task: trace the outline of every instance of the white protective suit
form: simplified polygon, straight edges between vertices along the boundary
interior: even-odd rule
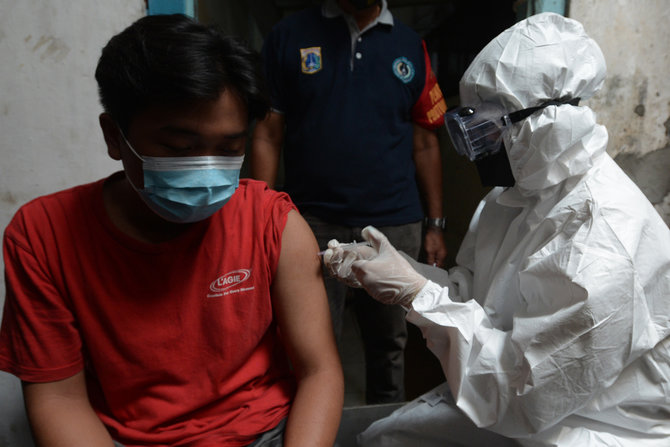
[[[478,206],[456,259],[458,266],[449,271],[451,285],[443,288],[430,280],[415,298],[406,319],[421,328],[430,349],[440,360],[456,405],[477,425],[532,446],[670,446],[670,231],[647,199],[606,153],[607,132],[587,106],[549,106],[516,124],[504,141],[516,183],[512,188],[494,188]],[[497,102],[509,112],[535,106],[553,98],[590,98],[602,85],[607,68],[600,49],[577,22],[549,12],[528,18],[502,33],[483,49],[464,74],[460,84],[461,105],[475,106],[486,101]],[[379,422],[373,431],[388,433],[383,445],[392,445],[393,433],[403,415],[395,415]],[[364,433],[363,440],[377,436]]]

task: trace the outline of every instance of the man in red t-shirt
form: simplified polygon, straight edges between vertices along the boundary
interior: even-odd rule
[[[122,161],[124,170],[102,180],[36,199],[22,207],[5,230],[3,251],[6,268],[7,295],[0,336],[0,368],[21,378],[27,411],[36,442],[42,446],[150,446],[275,445],[333,445],[343,401],[342,373],[334,342],[315,238],[287,195],[269,190],[264,183],[238,179],[250,120],[263,118],[268,109],[256,70],[255,55],[238,42],[181,15],[144,17],[110,40],[102,53],[96,72],[103,108],[100,123],[110,157]]]

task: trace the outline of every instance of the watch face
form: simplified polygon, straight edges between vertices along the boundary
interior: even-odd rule
[[[445,229],[446,225],[446,218],[426,218],[425,221],[426,226],[436,228]]]

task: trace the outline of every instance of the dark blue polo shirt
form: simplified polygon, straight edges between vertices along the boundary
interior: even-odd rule
[[[420,97],[426,78],[425,55],[420,37],[412,30],[396,20],[394,25],[378,24],[364,33],[356,44],[353,53],[349,29],[343,17],[325,18],[317,6],[291,15],[275,26],[265,41],[263,53],[274,108],[284,113],[286,122],[284,154],[285,168],[285,189],[302,212],[307,211],[329,222],[353,226],[376,225],[395,225],[419,221],[423,216],[412,157],[413,139],[412,107]]]

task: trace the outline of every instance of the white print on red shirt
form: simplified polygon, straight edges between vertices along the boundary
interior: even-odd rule
[[[251,269],[238,269],[227,273],[219,277],[210,284],[209,288],[212,293],[208,293],[206,297],[218,297],[254,289],[254,286],[243,288],[236,288],[242,283],[248,280],[251,276]]]

